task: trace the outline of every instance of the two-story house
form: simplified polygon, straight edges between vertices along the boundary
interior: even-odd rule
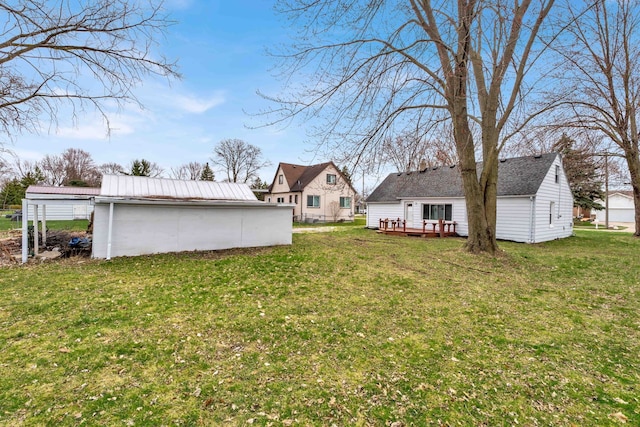
[[[328,162],[309,166],[305,166],[286,163],[279,163],[278,168],[273,181],[269,187],[265,200],[272,203],[287,203],[294,204],[293,213],[293,220],[301,222],[312,222],[319,221],[326,222],[349,221],[353,220],[354,210],[355,190],[338,169],[333,162]]]

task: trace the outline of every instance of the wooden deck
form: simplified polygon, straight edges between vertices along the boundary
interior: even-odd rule
[[[410,228],[406,227],[406,221],[399,218],[394,220],[386,219],[379,219],[380,224],[377,232],[385,234],[404,236],[429,238],[444,237],[457,237],[456,227],[457,223],[455,222],[440,220],[437,222],[433,222],[423,221],[422,228]]]

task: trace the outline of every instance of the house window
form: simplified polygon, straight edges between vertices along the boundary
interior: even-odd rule
[[[307,207],[320,207],[320,196],[316,195],[311,195],[307,196]]]
[[[553,228],[554,220],[555,202],[553,201],[550,202],[549,217],[549,225]]]
[[[339,204],[340,202],[340,208],[350,208],[351,206],[351,198],[349,197],[340,197]]]
[[[555,183],[559,183],[560,167],[561,166],[557,165],[555,167]]]
[[[295,198],[295,204],[298,204],[298,196],[296,193],[294,200]]]
[[[283,184],[283,176],[281,173],[278,177],[278,182],[279,184]]]
[[[452,204],[423,204],[423,216],[422,216],[424,220],[436,220],[443,219],[447,221],[452,221]]]
[[[326,176],[326,180],[327,184],[335,185],[336,183],[336,175],[334,174],[327,174]]]
[[[271,198],[269,196],[267,199],[268,204],[269,203],[271,202]]]
[[[292,200],[292,195],[289,195],[289,203],[293,203],[292,202],[293,198]]]

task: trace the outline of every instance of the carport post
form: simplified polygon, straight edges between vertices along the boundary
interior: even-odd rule
[[[33,226],[34,234],[34,256],[38,256],[39,240],[39,220],[38,215],[39,217],[38,207],[40,207],[36,204],[35,203],[34,208]]]
[[[106,260],[110,260],[111,256],[112,238],[113,213],[114,209],[114,204],[112,201],[109,205],[109,213],[108,228],[107,245],[107,249]]]
[[[43,205],[42,208],[42,242],[45,247],[46,245],[47,238],[46,229],[46,205]]]
[[[27,199],[22,199],[22,214],[21,218],[22,224],[22,264],[26,263],[28,259],[28,203]]]

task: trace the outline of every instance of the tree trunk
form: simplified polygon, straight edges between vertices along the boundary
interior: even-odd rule
[[[496,202],[497,162],[492,163],[489,159],[484,159],[483,166],[483,171],[480,177],[478,176],[476,164],[473,140],[466,118],[466,107],[463,115],[460,115],[454,122],[454,134],[457,142],[467,141],[467,143],[457,143],[458,153],[460,161],[462,179],[466,202],[468,229],[468,238],[465,246],[466,250],[472,253],[487,253],[494,254],[497,249],[495,234]],[[490,171],[491,167],[496,171]]]
[[[640,157],[637,149],[633,149],[631,150],[626,150],[626,158],[631,179],[631,183],[633,190],[633,194],[635,210],[635,230],[634,237],[640,237]],[[637,145],[633,146],[637,148]]]

